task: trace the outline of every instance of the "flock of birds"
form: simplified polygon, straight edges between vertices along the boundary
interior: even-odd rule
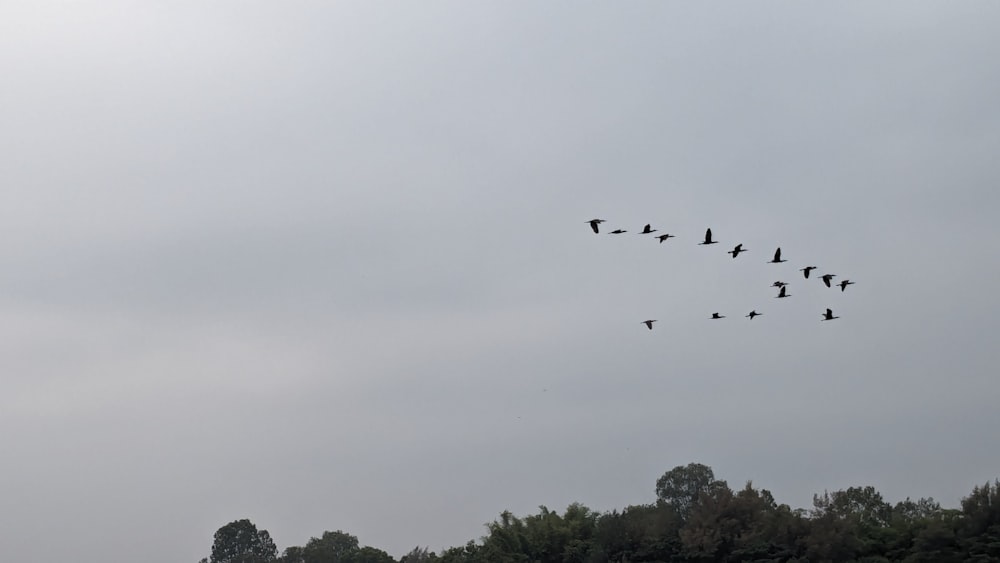
[[[838,285],[842,292],[855,283],[846,278],[835,284],[832,281],[836,274],[825,274],[818,277],[828,288]],[[786,298],[791,296],[787,291],[788,282],[776,281],[771,286],[779,289],[775,298]],[[709,245],[716,244],[720,241],[713,240],[711,228],[707,228],[704,239],[699,245]],[[749,251],[740,244],[736,245],[733,249],[726,252],[736,259],[740,254]],[[600,234],[600,224],[607,221],[601,219],[587,220],[595,234]],[[773,258],[766,263],[776,264],[788,261],[781,258],[781,250],[779,246],[774,253]],[[822,315],[821,321],[833,320],[840,317],[833,315],[832,308],[827,308]],[[807,266],[800,269],[805,279],[809,279],[812,271],[818,268],[815,266]],[[676,238],[675,235],[665,233],[654,236],[661,244],[671,238]],[[657,232],[650,224],[646,224],[638,234],[647,235]],[[645,324],[650,331],[657,319],[647,319],[639,324]],[[754,317],[763,315],[754,309],[744,316],[752,320]],[[713,320],[724,319],[725,315],[715,312],[709,318]],[[629,232],[623,229],[615,229],[607,234],[623,234]]]

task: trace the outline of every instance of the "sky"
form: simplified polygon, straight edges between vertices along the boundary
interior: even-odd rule
[[[874,3],[466,2],[11,2],[0,5],[0,451],[0,530],[5,558],[22,562],[195,561],[208,555],[216,528],[247,517],[285,548],[340,529],[397,557],[419,545],[439,550],[478,538],[503,509],[522,515],[579,502],[601,511],[654,501],[656,478],[677,465],[704,463],[735,487],[750,480],[793,507],[810,507],[813,493],[872,484],[889,502],[929,496],[952,508],[977,485],[1000,476],[998,363],[1000,155],[1000,5],[987,2],[904,1]],[[821,285],[819,272],[856,282],[844,292]],[[662,244],[637,232],[645,224],[677,236]],[[775,280],[789,281],[789,299],[775,300]],[[709,226],[721,244],[697,246]],[[725,253],[739,242],[749,251],[734,259]],[[780,245],[786,264],[766,264]],[[598,236],[585,222],[606,219]],[[841,318],[822,323],[827,306]],[[809,281],[797,269],[818,266]]]

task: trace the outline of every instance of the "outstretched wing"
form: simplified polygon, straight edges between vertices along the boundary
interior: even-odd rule
[[[781,250],[779,246],[776,251],[774,255],[774,261],[776,262],[780,261],[781,257]]]

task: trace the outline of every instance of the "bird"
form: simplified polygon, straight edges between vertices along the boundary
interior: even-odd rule
[[[807,280],[808,279],[811,271],[815,269],[817,269],[817,267],[813,266],[809,266],[799,270],[804,272],[804,276]]]
[[[782,260],[781,257],[781,249],[779,246],[776,251],[772,260],[767,263],[780,263],[788,261],[786,260]]]
[[[627,232],[626,230],[618,229],[615,230],[608,233],[609,234],[621,234]]]
[[[755,317],[753,316],[758,316],[762,315],[762,313],[758,313],[754,310],[752,310],[746,317],[750,318],[751,320]]]
[[[718,243],[718,241],[713,241],[712,238],[712,232],[710,228],[709,227],[706,231],[705,238],[703,242],[699,243],[701,245],[706,245]]]
[[[650,224],[646,224],[640,234],[648,234],[657,231],[657,229],[652,229]]]
[[[656,237],[659,241],[661,243],[670,238],[676,238],[676,235],[664,234]]]
[[[734,259],[738,256],[739,253],[748,251],[748,249],[744,249],[742,248],[742,244],[737,244],[732,251],[727,251],[727,253],[731,254]]]
[[[776,287],[781,288],[789,284],[787,282],[779,281],[775,281],[772,285],[772,287]]]
[[[830,308],[826,308],[826,313],[822,316],[824,316],[823,321],[836,319],[840,317],[838,316],[833,316],[832,310]]]
[[[775,297],[778,298],[785,298],[791,296],[790,294],[786,294],[786,288],[785,286],[781,286],[779,292],[779,294]]]
[[[606,221],[602,219],[593,219],[589,221],[588,222],[594,232],[595,233],[599,233],[599,229],[598,225]]]
[[[822,276],[821,277],[821,278],[827,287],[831,287],[831,281],[833,277],[836,277],[836,275],[830,274],[826,274]]]
[[[713,313],[711,319],[721,319],[726,317],[720,314],[716,312],[717,313]]]
[[[840,289],[841,287],[842,292],[845,290],[848,285],[852,285],[856,282],[852,282],[846,278],[839,283]]]
[[[649,330],[652,330],[652,324],[658,320],[652,319],[652,320],[648,320],[642,321],[641,325],[642,324],[644,324],[647,326]]]

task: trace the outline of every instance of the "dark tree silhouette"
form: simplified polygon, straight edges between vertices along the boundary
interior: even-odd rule
[[[222,527],[215,533],[210,560],[211,563],[266,563],[276,561],[277,557],[277,549],[269,534],[266,530],[258,530],[254,524],[248,519],[242,519],[230,523]]]

